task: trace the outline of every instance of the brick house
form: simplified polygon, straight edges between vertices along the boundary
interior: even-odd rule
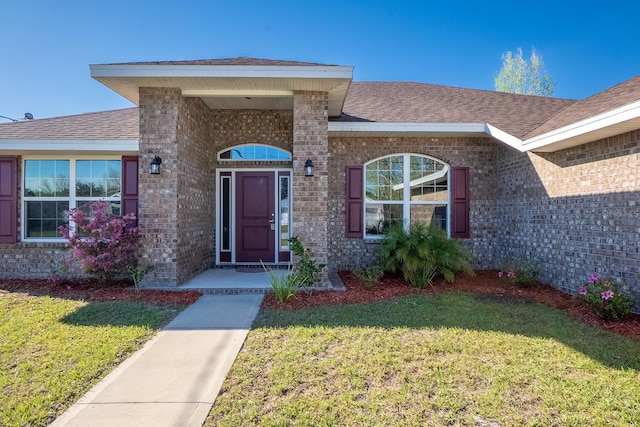
[[[542,279],[570,292],[593,271],[612,276],[640,288],[640,75],[584,100],[537,97],[407,82],[354,82],[353,67],[243,58],[230,59],[91,65],[91,76],[135,104],[135,108],[4,124],[0,124],[0,277],[47,277],[65,245],[55,233],[69,207],[105,197],[116,212],[136,212],[144,234],[140,252],[141,263],[156,265],[148,280],[159,286],[176,286],[207,269],[227,265],[290,262],[286,238],[296,234],[320,262],[325,262],[324,284],[330,272],[372,264],[381,233],[390,223],[422,220],[441,227],[471,250],[477,268],[497,268],[505,258],[535,260],[542,266]],[[149,172],[153,159],[161,160],[159,175]]]

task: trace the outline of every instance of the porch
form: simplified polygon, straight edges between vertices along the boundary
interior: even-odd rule
[[[270,275],[260,267],[250,267],[240,266],[236,268],[230,267],[209,269],[191,279],[174,289],[179,291],[186,290],[195,290],[204,294],[236,294],[259,293],[266,293],[271,291]],[[324,286],[318,289],[327,290],[346,290],[342,282],[337,273],[329,273],[330,287]],[[281,268],[272,270],[276,275],[280,276],[287,273],[286,269]],[[162,289],[168,289],[164,287]]]

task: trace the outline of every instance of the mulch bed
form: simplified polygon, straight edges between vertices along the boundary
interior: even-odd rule
[[[364,288],[350,272],[343,271],[339,273],[347,291],[316,291],[311,294],[299,292],[291,302],[284,304],[278,302],[272,294],[266,295],[262,304],[262,308],[285,310],[296,310],[313,306],[361,303],[386,300],[394,297],[417,293],[430,294],[456,291],[495,296],[495,297],[533,301],[566,311],[569,315],[591,325],[625,336],[640,339],[640,315],[632,314],[624,319],[612,321],[602,320],[585,302],[545,284],[536,284],[529,287],[519,287],[499,279],[495,270],[476,271],[474,276],[464,275],[459,277],[452,283],[447,283],[443,280],[437,281],[433,286],[426,289],[416,289],[407,284],[402,277],[387,275],[371,289]]]
[[[63,298],[90,301],[111,301],[115,300],[140,301],[155,303],[188,305],[194,303],[202,294],[195,291],[140,290],[136,291],[130,280],[121,280],[102,286],[93,279],[78,279],[68,280],[58,283],[54,283],[49,280],[0,279],[0,289],[13,292],[25,292],[37,295],[52,295]]]
[[[447,283],[442,280],[438,281],[431,287],[422,290],[411,287],[399,276],[386,275],[378,284],[369,289],[361,286],[358,280],[349,272],[344,271],[339,273],[347,291],[314,291],[311,295],[300,291],[289,304],[278,303],[272,294],[266,294],[261,307],[266,309],[293,310],[322,305],[337,305],[381,301],[404,295],[419,293],[428,294],[458,291],[492,296],[498,298],[534,301],[568,312],[571,316],[584,322],[621,335],[640,339],[640,315],[633,314],[622,320],[606,321],[600,319],[586,303],[548,285],[538,284],[523,288],[498,279],[496,270],[476,271],[474,276],[462,275],[452,283]],[[0,279],[0,290],[15,292],[26,292],[38,295],[46,294],[66,298],[93,301],[130,300],[157,303],[173,303],[186,305],[194,303],[202,294],[195,291],[143,290],[137,292],[129,280],[118,281],[108,286],[101,285],[92,279],[76,279],[54,284],[48,280],[14,280]]]

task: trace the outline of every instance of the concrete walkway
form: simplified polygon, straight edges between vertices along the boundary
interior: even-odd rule
[[[205,295],[181,313],[155,337],[118,367],[50,425],[54,427],[68,426],[97,427],[151,426],[155,427],[170,426],[190,427],[202,425],[216,398],[225,377],[243,344],[249,329],[258,312],[263,294],[242,294],[238,295]]]

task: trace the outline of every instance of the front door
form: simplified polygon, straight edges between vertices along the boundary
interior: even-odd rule
[[[257,263],[261,261],[267,263],[275,262],[276,213],[275,204],[275,173],[271,171],[259,172],[236,172],[235,176],[236,180],[236,262],[248,262]]]

